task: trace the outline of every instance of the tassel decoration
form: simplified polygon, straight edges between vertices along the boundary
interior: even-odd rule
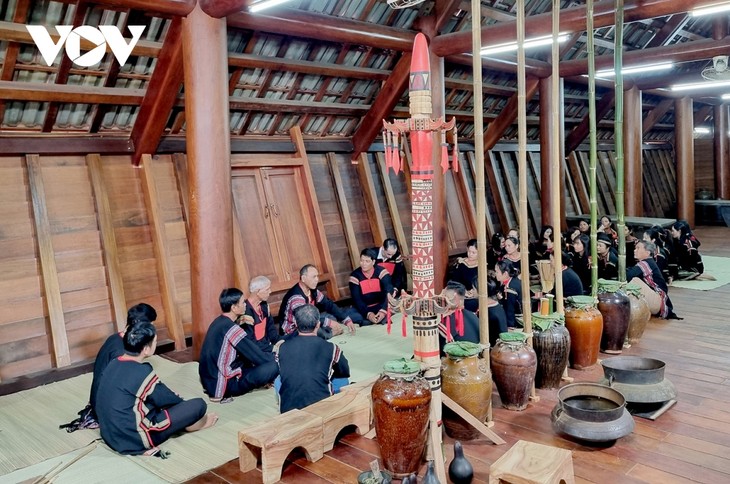
[[[445,338],[447,343],[453,341],[453,337],[451,333],[450,326],[451,328],[450,319],[448,316],[442,316],[441,321],[441,322],[444,326],[445,330]]]
[[[407,336],[407,318],[405,314],[403,314],[402,323],[402,336],[405,337]]]
[[[390,306],[389,305],[386,312],[386,316],[387,326],[386,324],[387,330],[387,334],[391,334],[392,322],[392,315]]]
[[[383,139],[384,149],[385,163],[386,171],[387,173],[387,169],[390,165],[391,152],[390,147],[388,140],[388,133],[384,128],[383,133]]]
[[[459,169],[459,162],[458,141],[458,137],[456,125],[455,124],[453,131],[453,137],[452,160],[452,168],[454,173],[458,173]]]

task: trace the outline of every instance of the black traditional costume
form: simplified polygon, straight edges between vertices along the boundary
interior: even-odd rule
[[[200,398],[185,401],[161,382],[149,363],[141,363],[131,359],[127,356],[121,356],[109,363],[104,372],[102,381],[98,389],[96,409],[99,420],[101,435],[106,444],[121,454],[136,455],[142,454],[154,449],[174,434],[181,431],[197,422],[204,417],[207,409],[205,402]]]
[[[306,294],[298,282],[291,288],[287,292],[281,302],[278,318],[283,331],[287,335],[291,335],[297,330],[297,324],[294,317],[294,310],[299,307],[305,304],[311,304],[316,306],[320,313],[326,312],[332,315],[340,322],[344,324],[352,322],[352,319],[319,289],[308,290]],[[322,327],[329,328],[329,320],[325,320]]]
[[[246,332],[225,315],[220,315],[211,324],[207,332],[200,352],[199,369],[200,379],[206,394],[212,399],[220,399],[244,394],[253,389],[272,382],[278,374],[278,370],[273,353],[262,351],[254,339],[247,336]]]
[[[278,343],[279,337],[279,329],[270,313],[267,301],[261,301],[256,309],[248,299],[245,302],[245,311],[240,320],[241,326],[246,333],[247,337],[252,338],[263,352],[271,352],[274,344]]]
[[[316,336],[303,336],[298,334],[284,341],[278,352],[278,361],[281,379],[280,398],[280,409],[281,413],[294,409],[301,409],[334,394],[331,382],[332,378],[346,378],[350,376],[348,362],[337,345]]]
[[[351,274],[349,280],[349,287],[354,306],[363,318],[361,325],[367,325],[371,323],[367,318],[369,313],[377,314],[382,313],[383,322],[386,315],[388,302],[387,296],[393,292],[390,275],[385,268],[378,266],[374,266],[370,275],[366,275],[361,268],[355,269]]]

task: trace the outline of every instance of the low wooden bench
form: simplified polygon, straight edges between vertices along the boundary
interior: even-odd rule
[[[541,444],[520,440],[506,453],[490,466],[489,477],[489,484],[509,483],[518,484],[575,484],[571,451]]]
[[[362,436],[371,429],[371,408],[370,391],[372,382],[342,387],[341,392],[302,409],[289,411],[265,422],[244,429],[239,432],[239,464],[242,472],[253,470],[260,461],[264,484],[277,482],[281,477],[283,465],[290,452],[298,447],[303,448],[310,463],[321,459],[324,453],[333,449],[337,436],[342,429],[350,425],[355,425]]]
[[[303,448],[307,459],[311,462],[317,461],[323,457],[323,423],[321,417],[301,410],[292,410],[267,421],[245,429],[239,432],[239,463],[241,472],[247,472],[256,468],[260,461],[264,484],[274,483],[281,479],[283,464],[291,451],[298,447]]]
[[[725,225],[730,227],[730,200],[695,200],[695,219],[697,224],[718,225]]]

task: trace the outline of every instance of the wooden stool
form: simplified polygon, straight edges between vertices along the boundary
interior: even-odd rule
[[[285,459],[297,447],[303,447],[308,461],[313,462],[323,457],[323,422],[320,416],[298,410],[292,410],[266,422],[239,431],[239,462],[241,471],[245,472],[255,469],[260,459],[264,484],[274,483],[280,480]]]
[[[489,484],[496,484],[503,482],[517,484],[557,484],[562,483],[575,484],[572,460],[572,451],[520,440],[506,453],[490,466]]]
[[[310,405],[304,408],[304,412],[321,417],[323,424],[323,441],[324,453],[332,450],[338,433],[345,427],[349,425],[356,425],[361,436],[370,430],[371,414],[370,392],[358,392],[342,392]]]

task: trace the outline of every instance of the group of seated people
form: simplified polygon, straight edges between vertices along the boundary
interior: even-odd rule
[[[219,297],[221,313],[210,325],[202,345],[199,363],[200,382],[211,403],[225,403],[256,388],[275,386],[281,412],[305,407],[337,392],[340,387],[349,383],[349,365],[338,346],[327,340],[347,330],[354,335],[357,326],[385,323],[389,296],[399,296],[406,288],[406,269],[396,241],[388,238],[379,249],[364,249],[360,255],[360,266],[353,271],[348,282],[354,308],[343,310],[318,289],[319,270],[307,263],[299,272],[299,281],[288,290],[281,301],[277,320],[271,315],[268,303],[272,282],[264,276],[252,277],[247,298],[239,288],[224,288]],[[68,430],[99,427],[104,441],[117,452],[133,455],[160,455],[159,445],[177,432],[191,432],[215,425],[218,415],[207,412],[207,404],[201,397],[185,401],[161,382],[146,359],[155,353],[157,338],[155,327],[156,310],[143,302],[128,310],[126,332],[110,335],[99,351],[95,363],[88,407],[80,412],[81,418],[67,425]],[[667,281],[682,275],[702,274],[703,270],[698,241],[686,222],[678,220],[668,232],[656,226],[644,232],[642,240],[631,238],[633,260],[626,272],[627,279],[640,285],[653,314],[666,318],[673,316]],[[486,284],[490,347],[501,333],[515,326],[522,311],[522,284],[520,278],[520,243],[516,231],[509,231],[506,238],[496,233],[488,250],[489,276]],[[451,303],[451,309],[442,316],[438,329],[440,351],[450,341],[479,341],[477,285],[478,248],[476,240],[469,240],[465,258],[459,258],[448,274],[448,281],[442,293]],[[590,241],[581,225],[561,240],[564,297],[590,292]],[[618,277],[615,249],[617,237],[608,217],[603,217],[598,238],[599,276],[608,279]],[[531,272],[537,261],[551,258],[555,249],[553,228],[547,226],[529,248]]]
[[[349,383],[349,365],[339,347],[326,339],[347,329],[354,334],[356,326],[350,314],[339,307],[317,288],[319,273],[315,266],[308,264],[301,268],[299,281],[284,295],[279,312],[280,325],[270,314],[268,300],[271,293],[271,281],[263,275],[250,280],[248,297],[238,288],[224,288],[219,297],[221,313],[209,326],[201,348],[199,363],[199,377],[204,392],[212,403],[226,403],[257,388],[275,386],[281,412],[305,407],[335,393],[340,387]],[[143,361],[155,352],[157,341],[155,325],[156,310],[142,302],[128,310],[126,331],[109,336],[96,357],[88,407],[80,412],[81,417],[67,426],[69,431],[81,428],[99,428],[103,440],[117,452],[130,455],[161,455],[159,446],[174,434],[184,431],[190,432],[210,427],[219,419],[215,413],[207,413],[207,404],[201,397],[185,401],[161,382],[150,364]],[[362,324],[371,323],[373,318],[360,319]]]
[[[678,220],[668,230],[656,225],[644,231],[641,240],[635,237],[631,228],[625,226],[626,254],[626,280],[640,286],[654,315],[664,318],[676,317],[667,291],[672,280],[696,278],[705,271],[699,249],[700,243],[685,220]],[[590,225],[582,220],[579,225],[571,228],[563,235],[558,234],[561,240],[555,245],[555,232],[551,226],[544,226],[538,238],[528,245],[529,276],[533,285],[539,282],[538,260],[552,260],[557,247],[561,252],[563,294],[564,298],[591,293],[591,274]],[[522,312],[521,256],[518,232],[512,228],[505,237],[501,233],[494,234],[487,250],[487,258],[489,278],[488,287],[495,281],[496,299],[502,304],[508,328],[515,326],[518,315]],[[599,279],[618,280],[618,235],[609,217],[604,215],[600,220],[596,243],[598,275]],[[465,308],[478,314],[477,284],[478,258],[477,240],[473,239],[467,243],[466,257],[458,258],[449,272],[448,279],[462,284],[465,288]]]

